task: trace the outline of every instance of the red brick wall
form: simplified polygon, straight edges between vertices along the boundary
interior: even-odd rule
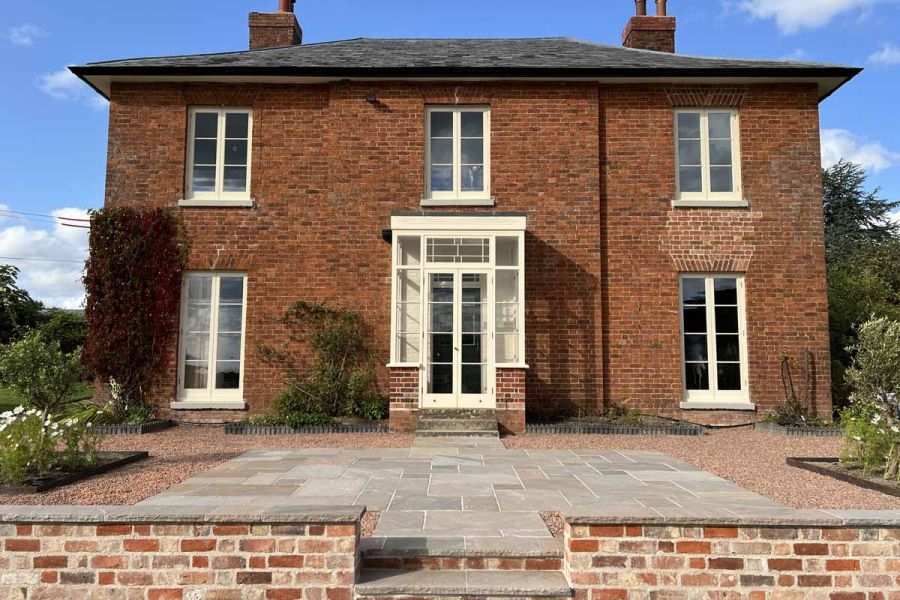
[[[176,524],[116,523],[102,524],[0,524],[0,598],[84,599],[145,598],[152,600],[177,600],[192,598],[217,598],[235,600],[255,598],[308,598],[312,600],[350,600],[358,566],[359,524],[215,524],[199,522]]]
[[[365,317],[377,366],[389,362],[390,247],[380,239],[392,210],[418,209],[424,186],[424,113],[427,103],[491,104],[492,112],[492,192],[499,211],[526,211],[528,220],[526,240],[526,393],[529,412],[596,410],[608,399],[650,412],[676,414],[680,395],[677,270],[687,260],[733,259],[746,266],[752,399],[768,407],[780,397],[777,358],[782,350],[798,355],[807,346],[816,354],[816,402],[828,407],[828,363],[815,86],[762,86],[749,88],[741,110],[744,182],[751,210],[671,209],[674,187],[672,105],[664,87],[545,83],[449,84],[349,83],[306,86],[116,84],[111,97],[107,205],[174,206],[183,195],[187,106],[194,105],[252,106],[254,110],[252,209],[181,209],[190,244],[189,269],[245,270],[249,275],[245,394],[252,413],[265,412],[285,383],[281,370],[260,360],[260,344],[281,344],[287,335],[278,318],[295,300],[327,301],[357,308]],[[175,396],[176,350],[154,396],[164,406]],[[383,393],[389,392],[387,369],[378,368]],[[380,102],[375,107],[364,99],[374,91]],[[293,347],[297,360],[305,359],[303,347]]]
[[[575,600],[635,600],[649,597],[679,600],[691,598],[725,598],[737,600],[800,600],[818,598],[829,600],[897,600],[900,596],[900,562],[896,553],[900,530],[881,528],[824,528],[808,526],[755,527],[749,526],[658,526],[613,524],[592,526],[567,524],[565,558],[567,576],[575,591]]]
[[[743,190],[751,208],[737,209],[672,208],[675,195],[674,140],[671,98],[698,97],[650,85],[601,89],[602,195],[603,312],[605,397],[639,410],[679,416],[678,403],[681,394],[678,271],[745,271],[750,395],[759,408],[770,408],[783,399],[780,370],[781,355],[788,352],[795,364],[794,379],[800,389],[805,388],[801,369],[807,347],[813,354],[812,399],[821,416],[830,416],[831,406],[817,93],[814,85],[748,86],[744,95],[723,94],[729,102],[739,101]],[[685,415],[705,421],[703,415]]]

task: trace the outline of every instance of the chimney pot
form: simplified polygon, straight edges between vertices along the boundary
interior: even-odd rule
[[[656,0],[656,8],[657,16],[667,16],[667,0]]]
[[[279,12],[283,12],[288,13],[286,12],[294,13],[294,5],[296,0],[279,0]]]
[[[635,0],[636,8],[636,16],[645,16],[647,13],[647,0]]]

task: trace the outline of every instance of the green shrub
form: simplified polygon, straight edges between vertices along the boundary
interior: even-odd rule
[[[293,413],[284,417],[282,422],[285,426],[296,429],[308,426],[323,426],[332,425],[336,422],[334,418],[328,415],[324,414]]]
[[[847,414],[847,433],[845,437],[844,460],[857,466],[867,472],[872,472],[883,468],[884,477],[900,481],[900,322],[881,317],[868,321],[859,328],[858,343],[851,348],[853,363],[847,371],[847,381],[852,391],[850,396],[852,411]]]
[[[21,406],[0,415],[0,483],[11,484],[22,484],[30,478],[44,475],[55,469],[72,470],[94,463],[101,441],[101,436],[92,422],[72,417],[56,420],[46,417],[36,408],[25,409]]]
[[[73,397],[81,378],[80,355],[78,351],[66,354],[61,351],[57,341],[46,342],[38,332],[31,332],[21,340],[6,347],[0,354],[0,384],[12,389],[20,395],[28,405],[37,409],[46,416],[61,414],[67,405],[74,402]]]
[[[56,441],[53,434],[49,432],[49,422],[45,420],[37,409],[33,408],[26,410],[22,405],[0,415],[0,477],[5,484],[22,484],[30,475],[47,473],[53,461]]]
[[[892,433],[876,409],[872,404],[858,403],[843,411],[841,415],[841,421],[844,426],[844,441],[841,453],[841,462],[849,467],[858,469],[867,474],[882,472],[886,464],[887,457],[892,445]]]
[[[58,437],[62,447],[59,453],[59,460],[62,467],[71,470],[96,463],[97,455],[103,436],[98,432],[94,422],[88,419],[81,419],[70,417],[55,424],[58,428]]]
[[[87,333],[87,320],[83,315],[75,312],[55,309],[50,312],[46,319],[38,329],[45,341],[51,342],[55,341],[59,343],[61,350],[65,353],[71,353],[83,347]]]
[[[369,353],[364,341],[366,337],[361,317],[354,311],[323,304],[296,302],[285,314],[282,321],[291,330],[290,341],[305,343],[313,353],[312,359],[298,366],[295,352],[288,347],[280,349],[262,346],[260,352],[264,359],[285,369],[294,382],[275,399],[276,419],[286,425],[297,423],[308,425],[322,425],[334,422],[335,417],[356,416],[371,420],[382,419],[387,415],[387,400],[378,392],[376,376],[370,366]]]

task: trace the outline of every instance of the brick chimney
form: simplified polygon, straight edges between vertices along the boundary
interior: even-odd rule
[[[629,21],[622,35],[623,45],[627,48],[650,50],[671,53],[675,53],[675,43],[676,21],[675,17],[667,16],[666,0],[656,0],[656,16],[647,16],[647,0],[635,0],[636,13]]]
[[[254,12],[249,14],[250,44],[251,50],[292,46],[302,44],[302,31],[294,12],[294,5],[296,0],[279,0],[279,10],[275,13],[262,13]]]

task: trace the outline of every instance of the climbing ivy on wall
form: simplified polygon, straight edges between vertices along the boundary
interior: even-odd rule
[[[103,383],[113,380],[121,387],[121,397],[129,404],[144,404],[155,377],[173,346],[180,303],[181,281],[185,255],[185,249],[179,221],[175,213],[166,209],[137,210],[129,208],[106,208],[92,212],[89,244],[90,256],[86,264],[84,280],[87,294],[86,313],[89,331],[83,354],[83,361]]]

